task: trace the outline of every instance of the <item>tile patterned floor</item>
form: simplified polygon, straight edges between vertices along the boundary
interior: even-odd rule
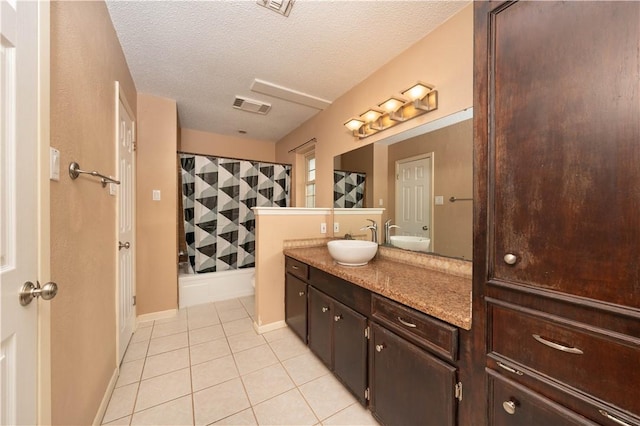
[[[253,296],[197,306],[182,310],[173,318],[146,322],[139,325],[126,352],[119,377],[103,420],[105,425],[326,425],[378,425],[376,421],[334,377],[329,371],[289,329],[285,328],[259,335],[253,329],[254,298]]]

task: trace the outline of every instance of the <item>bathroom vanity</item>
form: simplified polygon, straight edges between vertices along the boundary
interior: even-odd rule
[[[466,354],[470,345],[469,332],[471,325],[471,278],[464,273],[453,274],[404,263],[385,256],[393,251],[382,250],[369,264],[361,267],[347,267],[335,263],[324,246],[286,250],[285,315],[287,324],[309,347],[356,397],[382,424],[426,424],[453,425],[466,416],[461,406],[463,381],[467,374]]]

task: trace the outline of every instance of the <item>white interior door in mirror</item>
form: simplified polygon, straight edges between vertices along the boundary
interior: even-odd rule
[[[397,161],[396,166],[396,215],[395,222],[400,228],[396,234],[425,237],[431,239],[430,252],[434,248],[432,233],[432,206],[433,154],[428,154],[417,158],[413,157],[408,159]]]

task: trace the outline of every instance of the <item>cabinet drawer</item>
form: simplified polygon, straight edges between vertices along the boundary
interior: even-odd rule
[[[585,418],[531,390],[513,381],[501,376],[492,370],[487,370],[489,391],[488,396],[488,416],[490,425],[512,425],[516,426],[525,425],[552,425],[556,426],[573,425],[598,425]]]
[[[286,272],[291,274],[301,279],[306,280],[309,278],[309,266],[306,264],[292,258],[286,257],[285,268],[286,268]]]
[[[537,374],[541,374],[633,413],[640,413],[640,400],[637,396],[637,385],[640,381],[640,371],[637,367],[640,360],[640,340],[631,336],[627,336],[534,310],[488,298],[488,329],[489,352],[513,361]]]
[[[309,273],[309,283],[326,294],[361,314],[368,317],[370,316],[371,304],[371,292],[364,288],[335,276],[315,268],[311,267]]]
[[[455,327],[378,295],[374,294],[372,298],[372,317],[390,329],[427,350],[434,352],[451,361],[455,361],[458,356],[458,329]]]

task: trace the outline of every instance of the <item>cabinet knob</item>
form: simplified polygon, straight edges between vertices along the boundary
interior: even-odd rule
[[[378,344],[375,346],[375,350],[378,352],[381,352],[385,347],[385,345],[383,344]]]
[[[299,294],[299,296],[303,296],[306,294],[302,291],[300,291]]]
[[[516,410],[516,404],[514,401],[510,400],[508,401],[504,401],[502,405],[503,405],[503,409],[509,414],[511,415],[515,414]]]
[[[514,265],[517,261],[517,257],[513,254],[509,253],[504,256],[504,262],[509,265]]]
[[[322,312],[325,313],[329,311],[329,307],[322,307]]]
[[[334,317],[334,321],[337,322],[342,319],[342,315],[335,315]]]

